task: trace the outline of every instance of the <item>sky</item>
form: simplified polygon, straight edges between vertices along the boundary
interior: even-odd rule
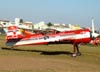
[[[14,21],[14,18],[21,18],[25,21],[32,21],[33,23],[37,23],[43,21],[47,22],[46,23],[50,22],[53,23],[58,23],[71,24],[75,25],[73,24],[78,24],[83,27],[86,26],[84,27],[89,26],[91,26],[91,17],[95,18],[94,19],[95,26],[100,27],[100,0],[0,0],[0,20],[7,20]]]

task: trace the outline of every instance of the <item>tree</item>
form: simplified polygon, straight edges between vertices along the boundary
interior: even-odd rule
[[[50,22],[46,24],[49,26],[49,27],[54,25]]]
[[[23,23],[23,19],[20,19],[20,23]]]

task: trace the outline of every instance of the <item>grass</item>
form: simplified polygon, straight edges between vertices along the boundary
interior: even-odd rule
[[[84,45],[80,45],[80,51],[82,52],[82,56],[75,57],[71,57],[72,48],[73,46],[68,44],[50,45],[42,45],[26,46],[20,46],[13,49],[13,50],[6,46],[5,43],[5,35],[1,35],[0,38],[0,45],[2,48],[2,50],[0,50],[0,57],[8,57],[8,61],[9,59],[9,57],[17,57],[28,58],[26,59],[30,58],[35,59],[32,61],[34,61],[33,63],[37,62],[36,63],[36,64],[33,68],[32,70],[32,68],[20,69],[21,68],[17,69],[6,69],[6,68],[2,70],[1,68],[0,71],[1,72],[99,72],[100,70],[100,45],[98,46]],[[28,62],[26,61],[27,62],[23,64],[25,64]],[[30,63],[29,67],[31,65]]]

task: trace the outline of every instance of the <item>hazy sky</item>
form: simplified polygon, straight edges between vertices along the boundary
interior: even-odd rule
[[[91,18],[93,15],[95,22],[95,26],[98,26],[99,28],[100,20],[100,0],[0,0],[0,19],[13,21],[15,17],[17,17],[21,18],[25,21],[32,21],[33,23],[37,23],[41,21],[45,21],[46,23],[50,22],[55,23],[75,24],[78,24],[82,26],[90,26],[91,24]]]

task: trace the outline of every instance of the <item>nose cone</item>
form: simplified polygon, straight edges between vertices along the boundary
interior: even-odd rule
[[[97,38],[100,34],[96,33],[92,33],[92,36],[96,38],[96,36]]]

